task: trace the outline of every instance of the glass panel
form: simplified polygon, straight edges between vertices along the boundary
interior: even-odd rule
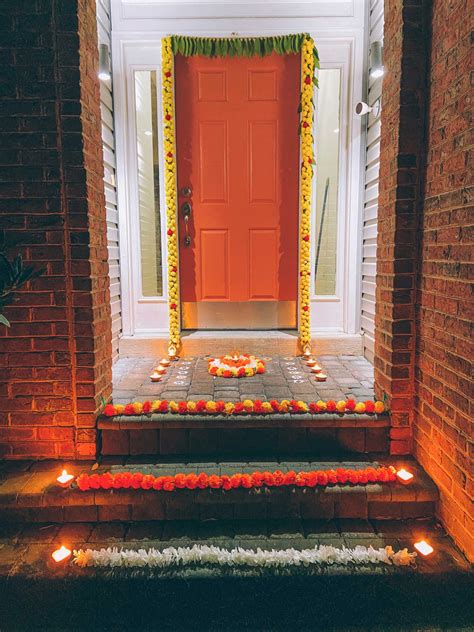
[[[334,295],[336,291],[337,243],[338,220],[337,215],[339,165],[340,111],[341,73],[340,69],[322,69],[319,73],[319,85],[315,115],[316,127],[316,211],[315,234],[315,295]]]
[[[156,71],[135,71],[135,95],[137,148],[139,211],[141,274],[142,295],[147,297],[163,295],[161,231],[161,219],[159,201],[158,139],[157,132],[156,87]]]

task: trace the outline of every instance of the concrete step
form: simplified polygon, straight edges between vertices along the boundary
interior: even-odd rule
[[[402,463],[414,473],[415,479],[411,485],[404,486],[398,482],[361,485],[337,484],[311,488],[301,487],[280,487],[226,490],[218,489],[180,489],[173,492],[135,489],[82,491],[76,488],[61,489],[56,483],[60,468],[56,462],[43,462],[24,464],[9,463],[3,470],[0,486],[0,522],[69,522],[201,520],[258,520],[290,518],[313,519],[352,518],[391,519],[428,518],[433,516],[438,495],[438,489],[418,464],[405,458]],[[346,461],[257,461],[235,462],[230,461],[137,463],[130,460],[119,463],[103,462],[94,472],[98,473],[107,472],[135,471],[156,476],[205,472],[209,475],[218,474],[251,473],[257,471],[305,471],[344,468],[357,469],[384,464],[400,465],[392,460],[384,463],[358,460]],[[78,462],[65,465],[76,476],[83,472],[93,473],[87,463]]]
[[[346,415],[326,414],[316,415],[280,414],[265,416],[224,416],[153,414],[148,417],[140,416],[122,416],[115,418],[100,417],[98,421],[100,448],[100,455],[175,455],[179,456],[200,455],[221,455],[239,457],[264,454],[276,457],[280,455],[304,455],[315,457],[324,455],[371,454],[388,453],[390,434],[390,415]]]

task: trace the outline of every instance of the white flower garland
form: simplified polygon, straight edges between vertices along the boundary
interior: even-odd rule
[[[195,545],[191,547],[170,547],[161,551],[154,548],[138,550],[111,548],[97,550],[89,549],[73,550],[74,563],[81,567],[134,568],[166,568],[193,565],[205,565],[227,567],[252,567],[269,568],[302,567],[332,565],[357,565],[380,564],[400,566],[408,566],[414,563],[416,553],[409,553],[406,548],[394,553],[391,546],[376,549],[372,547],[358,546],[352,549],[323,545],[308,549],[298,550],[293,548],[281,550],[264,550],[259,548],[255,551],[238,547],[230,550],[214,546]]]

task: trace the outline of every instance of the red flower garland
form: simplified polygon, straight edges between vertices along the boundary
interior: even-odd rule
[[[173,476],[155,476],[148,474],[126,472],[95,474],[90,475],[86,473],[81,474],[76,480],[78,488],[82,491],[104,489],[134,489],[168,491],[173,491],[177,489],[204,489],[208,488],[229,490],[240,488],[253,488],[291,486],[308,487],[325,486],[331,484],[342,484],[363,485],[376,482],[384,483],[396,481],[396,469],[392,466],[382,466],[378,468],[370,467],[358,470],[342,468],[326,470],[303,471],[299,472],[291,471],[284,473],[278,470],[273,472],[266,471],[262,472],[258,471],[251,474],[241,473],[230,475],[209,475],[203,472],[198,474],[194,473],[187,474],[179,473]]]
[[[337,402],[333,400],[312,402],[307,403],[302,401],[292,400],[275,400],[265,401],[248,399],[243,402],[225,402],[221,400],[216,401],[212,400],[182,401],[177,402],[165,400],[160,400],[130,403],[125,405],[119,404],[109,404],[104,407],[103,414],[108,417],[112,417],[120,415],[138,415],[156,413],[163,414],[168,413],[186,415],[200,414],[233,416],[246,414],[259,415],[266,415],[278,413],[307,414],[337,413],[341,415],[353,413],[358,414],[382,414],[385,410],[385,404],[380,401],[373,401],[357,402],[353,399],[343,400]]]

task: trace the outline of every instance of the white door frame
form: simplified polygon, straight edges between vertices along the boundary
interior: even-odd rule
[[[266,3],[256,0],[251,4],[224,4],[222,0],[204,4],[175,2],[141,3],[112,0],[112,48],[116,142],[123,328],[124,337],[160,338],[168,336],[168,314],[165,282],[163,297],[143,297],[141,293],[135,115],[133,71],[143,69],[157,70],[157,91],[161,80],[161,38],[170,34],[185,34],[199,36],[259,36],[309,31],[320,54],[322,68],[340,68],[342,73],[338,218],[338,259],[336,295],[331,297],[311,297],[311,333],[317,340],[318,334],[358,334],[360,330],[360,242],[361,220],[360,198],[363,164],[360,159],[363,139],[361,121],[352,115],[355,103],[362,98],[365,51],[365,0],[338,0],[330,2]],[[161,94],[157,94],[157,106],[160,174],[160,208],[165,209],[163,170]],[[165,215],[162,211],[161,216],[163,264],[163,280],[167,278],[166,262]],[[313,182],[312,223],[314,236],[316,178]],[[312,274],[311,287],[314,288],[314,265],[315,247],[312,243]],[[207,13],[215,18],[201,17]]]

